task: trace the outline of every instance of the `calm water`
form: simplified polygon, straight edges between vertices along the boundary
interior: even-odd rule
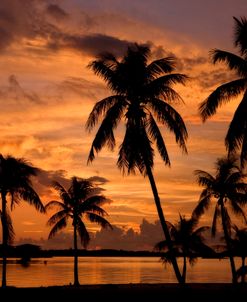
[[[169,283],[176,282],[174,275],[170,266],[164,267],[157,257],[79,257],[79,278],[81,284],[92,284],[143,283]],[[59,285],[67,285],[73,281],[73,257],[54,257],[52,258],[32,260],[28,267],[24,267],[12,261],[7,265],[7,275],[8,285],[23,287],[29,287]],[[188,273],[187,277],[188,282],[216,282],[231,283],[231,274],[228,259],[221,260],[213,259],[198,259],[197,263],[192,268],[188,266]],[[239,262],[237,258],[236,263],[238,267]]]

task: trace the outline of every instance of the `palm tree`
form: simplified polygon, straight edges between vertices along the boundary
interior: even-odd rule
[[[48,209],[53,208],[54,206],[58,208],[58,212],[51,216],[48,221],[48,225],[53,227],[52,228],[49,234],[49,239],[53,237],[58,231],[66,227],[69,219],[72,219],[74,248],[74,285],[79,286],[78,269],[78,259],[77,234],[80,237],[82,245],[86,248],[90,240],[90,237],[87,229],[83,221],[84,216],[91,222],[94,222],[105,228],[106,226],[111,228],[111,224],[104,218],[107,214],[100,206],[108,200],[102,195],[96,194],[97,190],[91,181],[85,179],[81,179],[76,177],[72,177],[70,186],[67,191],[59,182],[54,182],[54,187],[59,194],[61,201],[50,201],[45,208]]]
[[[245,281],[245,276],[247,273],[247,267],[245,264],[245,259],[247,256],[247,228],[238,228],[235,224],[233,227],[235,234],[233,241],[234,249],[235,249],[237,254],[241,257],[242,262],[241,267],[237,270],[237,274],[241,275],[241,280],[243,284]]]
[[[170,165],[170,161],[165,143],[157,123],[164,125],[175,135],[176,141],[183,151],[187,152],[186,146],[187,132],[186,127],[179,113],[170,105],[174,102],[181,101],[181,97],[171,86],[178,83],[184,84],[188,77],[178,73],[172,73],[175,69],[175,57],[168,57],[156,60],[148,64],[148,60],[151,54],[150,48],[146,46],[136,44],[129,47],[125,56],[120,61],[111,53],[101,54],[98,59],[90,63],[89,67],[106,82],[108,87],[114,94],[96,103],[86,123],[86,128],[89,132],[95,127],[101,117],[104,117],[93,141],[88,160],[89,163],[95,159],[95,151],[98,153],[105,145],[112,150],[115,145],[114,131],[122,118],[125,123],[126,131],[119,152],[117,164],[120,169],[125,173],[135,173],[137,169],[143,175],[148,177],[152,190],[159,217],[170,251],[172,251],[172,244],[170,236],[162,209],[160,200],[152,171],[154,163],[154,153],[153,144],[155,143],[159,153],[166,165]],[[176,276],[179,282],[183,281],[179,270],[175,256],[172,256],[172,262]]]
[[[39,212],[44,213],[45,211],[44,207],[38,195],[35,191],[32,186],[31,177],[37,175],[38,169],[34,167],[25,160],[20,158],[16,158],[11,156],[2,157],[4,156],[0,153],[0,190],[2,206],[1,212],[2,234],[2,251],[3,255],[2,276],[2,287],[6,287],[7,258],[7,252],[8,244],[11,244],[14,238],[14,231],[10,214],[7,204],[10,203],[11,209],[22,200],[26,201],[30,204],[34,206]]]
[[[171,222],[167,222],[171,236],[173,244],[175,248],[177,255],[181,255],[183,258],[183,264],[182,277],[186,282],[187,262],[187,257],[190,264],[193,265],[197,259],[198,255],[202,255],[202,253],[212,253],[213,251],[204,243],[204,239],[202,233],[210,227],[199,227],[197,230],[196,228],[198,224],[198,220],[194,218],[187,219],[183,216],[180,215],[180,219],[174,226]],[[160,242],[156,244],[155,249],[164,252],[161,259],[164,263],[170,262],[170,254],[168,249],[167,240]]]
[[[238,19],[234,17],[235,23],[235,31],[234,38],[235,46],[239,48],[240,56],[229,52],[217,49],[211,51],[212,59],[213,63],[220,62],[226,63],[230,70],[235,71],[238,77],[237,79],[223,84],[211,93],[207,99],[200,104],[199,110],[203,120],[204,121],[216,113],[217,108],[239,95],[242,95],[242,99],[235,113],[231,122],[225,139],[225,144],[230,155],[240,149],[241,151],[241,165],[244,166],[244,164],[247,159],[247,133],[245,130],[247,126],[247,18],[242,18]]]
[[[228,210],[229,207],[235,215],[243,217],[246,223],[246,218],[241,206],[247,203],[247,185],[244,181],[246,176],[241,170],[238,164],[236,157],[227,157],[216,160],[216,175],[214,176],[204,171],[199,170],[195,171],[198,184],[204,188],[200,196],[198,204],[194,210],[192,216],[198,219],[209,207],[214,200],[216,203],[212,225],[212,235],[215,236],[216,232],[218,219],[221,218],[221,223],[223,228],[224,236],[228,251],[232,274],[232,279],[235,284],[236,280],[236,270],[232,251],[231,234],[231,229],[232,225],[230,216]]]

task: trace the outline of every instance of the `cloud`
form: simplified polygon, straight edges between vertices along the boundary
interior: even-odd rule
[[[125,52],[127,47],[132,42],[108,35],[99,33],[95,33],[85,34],[84,29],[81,29],[82,34],[78,34],[75,29],[71,28],[68,29],[64,26],[60,26],[48,19],[46,15],[54,17],[55,21],[67,19],[68,13],[62,8],[55,4],[48,4],[45,8],[39,0],[26,0],[24,3],[17,0],[2,0],[0,4],[0,50],[7,50],[13,43],[23,44],[31,48],[38,49],[35,40],[39,40],[42,46],[41,39],[43,40],[43,47],[47,49],[56,50],[70,49],[87,55],[94,56],[102,52],[109,51],[115,53],[115,55],[121,55]]]
[[[56,4],[49,4],[46,9],[46,12],[57,21],[67,19],[69,15],[66,11]]]

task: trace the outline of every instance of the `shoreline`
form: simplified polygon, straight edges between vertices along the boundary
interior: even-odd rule
[[[199,302],[228,301],[231,299],[243,301],[247,298],[247,284],[217,283],[189,283],[182,285],[175,283],[161,283],[157,284],[145,283],[131,283],[129,284],[110,284],[88,285],[82,285],[75,287],[70,285],[60,286],[38,287],[27,287],[23,288],[13,287],[8,287],[4,289],[0,288],[0,296],[6,294],[9,300],[12,301],[17,295],[18,299],[29,301],[33,301],[34,297],[47,300],[48,297],[56,297],[57,301],[59,299],[73,301],[79,297],[81,297],[82,301],[94,301],[98,300],[103,301],[154,301],[154,298],[163,297],[165,301],[177,301],[177,299],[182,297],[186,301],[201,301]]]

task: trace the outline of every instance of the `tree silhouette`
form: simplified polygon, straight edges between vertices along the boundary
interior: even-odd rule
[[[183,258],[183,264],[182,277],[186,282],[187,262],[187,258],[192,266],[197,259],[198,255],[202,255],[204,252],[208,252],[212,253],[212,249],[211,249],[204,243],[204,239],[202,233],[206,231],[210,227],[200,227],[196,229],[198,224],[198,220],[194,218],[187,219],[183,216],[180,215],[179,221],[174,225],[171,222],[167,222],[171,236],[172,241],[177,255],[181,255]],[[171,259],[170,257],[170,253],[168,249],[167,240],[160,242],[156,244],[155,249],[164,252],[161,259],[164,263],[170,263]]]
[[[152,189],[157,210],[162,227],[171,252],[172,254],[172,244],[170,236],[162,209],[160,200],[152,171],[154,163],[154,151],[153,144],[155,143],[159,153],[166,165],[170,165],[170,162],[166,146],[159,128],[157,122],[165,126],[175,135],[176,141],[183,151],[187,152],[186,146],[187,132],[186,127],[179,113],[173,108],[171,104],[181,100],[180,96],[171,86],[178,83],[184,84],[188,77],[178,73],[172,73],[175,69],[175,57],[168,57],[156,60],[148,64],[148,60],[151,55],[150,47],[136,44],[129,47],[125,56],[120,61],[111,53],[101,54],[98,59],[92,62],[89,66],[95,74],[103,78],[109,88],[114,94],[96,103],[86,123],[86,128],[90,131],[94,128],[99,121],[99,119],[104,117],[93,141],[88,160],[90,162],[94,160],[96,150],[97,154],[105,145],[112,150],[115,145],[114,131],[123,118],[126,130],[119,152],[117,164],[120,169],[125,173],[135,173],[137,169],[143,175],[148,177]],[[177,263],[175,256],[172,256],[172,263],[177,278],[179,282],[183,282]]]
[[[234,224],[233,228],[235,232],[235,237],[234,235],[233,243],[234,249],[238,256],[240,256],[242,261],[241,267],[237,270],[237,275],[241,276],[241,280],[243,284],[245,281],[245,275],[247,275],[247,267],[245,264],[245,259],[247,256],[247,228],[239,228],[235,225]]]
[[[37,176],[38,169],[34,167],[25,160],[20,158],[16,158],[11,156],[2,157],[4,156],[0,153],[0,188],[2,207],[1,212],[2,234],[2,250],[3,254],[2,277],[2,287],[6,287],[7,254],[8,243],[10,245],[14,238],[14,231],[10,214],[7,204],[10,203],[11,209],[22,200],[27,201],[31,205],[35,206],[35,207],[39,212],[44,213],[45,211],[44,207],[38,195],[32,187],[31,176]]]
[[[61,201],[50,201],[45,208],[50,209],[54,207],[58,207],[58,211],[48,219],[48,225],[53,227],[52,228],[49,234],[49,239],[53,237],[58,231],[66,227],[69,219],[72,219],[74,248],[74,285],[79,286],[78,269],[78,258],[77,235],[80,237],[82,245],[86,248],[90,240],[90,237],[87,229],[83,221],[84,218],[88,219],[90,222],[94,222],[103,227],[111,227],[111,224],[103,217],[108,214],[100,206],[108,200],[102,195],[96,194],[97,190],[91,181],[85,179],[81,179],[76,177],[72,177],[70,186],[67,191],[59,182],[54,182],[54,187],[59,194]]]
[[[246,176],[239,167],[236,157],[227,157],[216,160],[216,175],[214,176],[204,171],[199,170],[195,171],[198,184],[204,188],[200,196],[198,204],[194,210],[192,216],[198,219],[209,207],[214,200],[216,203],[212,225],[212,235],[215,236],[216,232],[218,219],[221,218],[222,228],[223,226],[224,237],[228,250],[232,274],[232,279],[234,283],[237,282],[236,275],[236,270],[232,251],[231,232],[232,222],[229,214],[228,207],[235,214],[242,217],[246,223],[246,218],[241,206],[247,203],[247,185],[244,181]]]
[[[211,51],[211,54],[213,63],[223,62],[227,65],[229,69],[235,71],[239,78],[224,84],[220,86],[210,94],[208,98],[200,104],[199,110],[203,120],[204,121],[216,113],[217,108],[223,104],[229,101],[233,98],[239,95],[243,95],[241,102],[236,110],[230,125],[225,140],[225,144],[230,155],[240,149],[241,151],[241,165],[244,166],[244,164],[247,159],[247,134],[246,130],[247,124],[247,50],[247,18],[242,18],[238,19],[234,17],[235,23],[235,31],[234,38],[235,46],[239,48],[240,56],[229,52],[217,49]]]

